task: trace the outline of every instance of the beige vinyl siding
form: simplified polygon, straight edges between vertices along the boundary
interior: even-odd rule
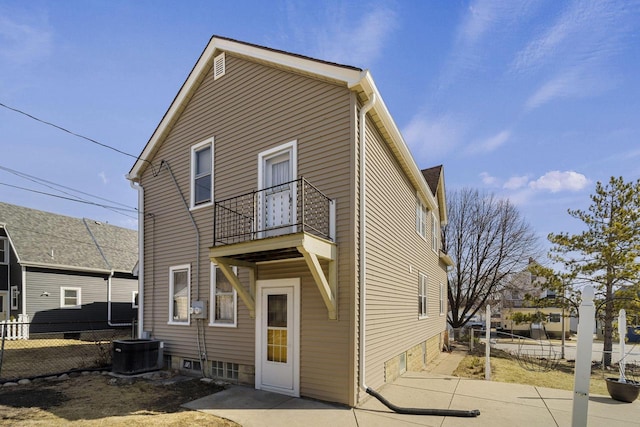
[[[425,240],[416,231],[415,222],[416,191],[410,183],[378,133],[368,120],[367,125],[367,282],[366,357],[367,385],[378,389],[384,382],[384,362],[441,333],[445,328],[445,317],[439,314],[439,285],[444,274],[437,255],[431,250],[430,226]],[[426,274],[428,282],[428,318],[418,319],[418,289],[420,272]]]
[[[338,321],[328,321],[328,312],[305,264],[298,261],[259,265],[257,279],[280,277],[302,277],[301,358],[301,393],[306,396],[354,405],[354,367],[349,365],[354,314],[353,273],[353,128],[353,96],[347,88],[257,63],[226,53],[226,75],[214,81],[209,71],[152,159],[157,176],[147,167],[141,181],[145,191],[145,212],[149,215],[145,220],[145,329],[165,341],[166,353],[197,359],[196,320],[188,326],[167,325],[169,298],[168,292],[169,268],[176,265],[191,264],[191,299],[210,300],[208,249],[213,243],[213,206],[190,210],[200,232],[200,291],[197,295],[195,231],[181,197],[189,200],[190,146],[214,136],[214,200],[240,195],[258,187],[257,167],[258,153],[296,139],[298,155],[298,172],[329,197],[337,200],[338,286]],[[255,323],[238,297],[238,328],[219,328],[206,326],[208,359],[254,365]],[[166,168],[159,168],[162,160],[168,161],[180,187],[181,196]],[[239,268],[242,282],[248,283],[246,272]]]

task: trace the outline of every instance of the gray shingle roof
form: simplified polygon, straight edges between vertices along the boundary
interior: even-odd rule
[[[443,165],[439,165],[434,167],[428,168],[421,171],[431,190],[435,197],[436,194],[441,174],[442,166]]]
[[[48,266],[52,268],[73,268],[131,273],[137,261],[138,248],[137,231],[98,222],[94,220],[75,218],[4,203],[0,203],[0,220],[9,236],[21,263]]]

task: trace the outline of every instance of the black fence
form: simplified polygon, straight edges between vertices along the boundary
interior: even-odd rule
[[[0,383],[51,376],[69,372],[105,368],[111,365],[112,340],[127,339],[134,338],[135,326],[117,327],[107,327],[103,324],[94,322],[42,323],[11,322],[13,323],[0,323]],[[46,330],[49,332],[31,332],[35,330]]]

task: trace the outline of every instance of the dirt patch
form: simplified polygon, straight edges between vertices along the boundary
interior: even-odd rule
[[[107,375],[76,375],[64,381],[42,381],[26,385],[0,388],[0,425],[28,424],[33,425],[67,425],[71,424],[94,425],[121,425],[132,426],[155,425],[185,425],[190,424],[230,427],[238,425],[214,416],[187,410],[181,407],[185,403],[220,391],[222,388],[213,384],[203,383],[197,379],[176,377],[160,380],[130,379],[117,379]]]

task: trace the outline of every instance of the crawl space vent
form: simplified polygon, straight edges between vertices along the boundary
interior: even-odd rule
[[[225,58],[225,53],[223,52],[214,58],[213,70],[214,76],[214,80],[215,80],[221,77],[225,74],[226,69]]]

